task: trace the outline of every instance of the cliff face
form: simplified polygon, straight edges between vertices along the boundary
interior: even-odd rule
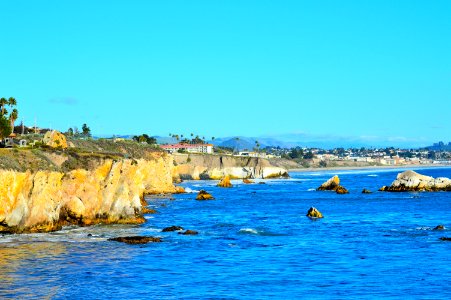
[[[141,200],[144,193],[176,192],[172,179],[173,160],[171,156],[165,155],[156,155],[153,159],[139,160],[125,159],[119,160],[103,159],[96,162],[95,167],[88,169],[76,169],[66,173],[53,171],[21,172],[6,170],[0,170],[0,231],[7,232],[42,232],[56,230],[66,224],[90,225],[98,223],[140,223],[144,222],[141,212]]]
[[[215,155],[185,154],[174,154],[174,159],[176,166],[174,169],[173,176],[176,179],[192,179],[196,180],[201,179],[212,179],[219,180],[226,176],[230,176],[232,179],[255,178],[270,178],[287,177],[288,173],[286,169],[274,166],[266,159],[238,157]]]

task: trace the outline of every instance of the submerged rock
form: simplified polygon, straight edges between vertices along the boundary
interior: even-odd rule
[[[171,227],[167,227],[162,230],[162,232],[170,232],[183,230],[183,227],[179,226],[169,226]]]
[[[334,191],[336,190],[340,183],[340,180],[338,176],[336,175],[334,176],[325,182],[319,187],[316,189],[319,191],[326,191],[324,190]]]
[[[445,230],[446,229],[444,225],[440,225],[436,226],[433,230],[439,231],[440,230]]]
[[[442,177],[435,178],[428,176],[422,175],[413,171],[409,170],[398,174],[396,179],[391,185],[387,187],[385,186],[380,189],[380,191],[396,192],[415,191],[451,191],[451,179]]]
[[[364,194],[371,194],[372,192],[371,191],[367,189],[363,189],[362,192]]]
[[[441,237],[440,240],[445,241],[451,241],[451,238],[449,237]]]
[[[145,244],[151,242],[162,242],[162,239],[158,237],[146,236],[130,236],[126,237],[119,237],[107,239],[110,241],[115,241],[130,244]]]
[[[196,200],[214,200],[215,198],[210,194],[204,190],[200,190],[197,196],[196,195]]]
[[[261,181],[262,182],[258,182],[258,184],[267,184],[265,182]]]
[[[218,184],[217,186],[220,187],[228,188],[233,186],[232,185],[230,181],[230,176],[225,176]]]
[[[197,231],[191,230],[187,230],[184,232],[180,232],[177,234],[186,235],[197,235],[198,233]]]
[[[315,208],[316,207],[311,207],[308,211],[306,216],[310,218],[323,218],[323,217],[322,213]]]
[[[244,180],[243,178],[243,183],[246,184],[252,184],[255,182],[251,180],[250,180],[246,178]]]
[[[142,211],[141,209],[142,214],[156,214],[157,212],[156,210],[147,208],[148,207],[142,207]]]

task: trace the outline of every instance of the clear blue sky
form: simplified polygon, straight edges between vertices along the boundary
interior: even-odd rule
[[[193,132],[210,137],[241,135],[255,136],[305,132],[314,135],[387,138],[423,142],[451,139],[451,1],[319,1],[211,1],[18,1],[0,1],[0,96],[16,96],[21,117],[31,126],[36,116],[39,126],[63,130],[87,122],[94,134],[123,134],[144,133],[162,135]]]

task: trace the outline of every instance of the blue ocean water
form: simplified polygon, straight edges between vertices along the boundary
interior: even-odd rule
[[[235,187],[228,189],[219,188],[211,181],[186,181],[183,186],[195,190],[206,189],[217,198],[213,201],[194,201],[195,194],[176,195],[174,199],[148,199],[149,204],[160,213],[147,216],[147,223],[140,226],[113,225],[82,228],[70,227],[55,233],[0,236],[0,299],[31,299],[35,298],[64,299],[258,299],[266,298],[306,299],[378,298],[411,299],[451,299],[451,243],[438,240],[443,236],[451,237],[451,192],[425,193],[390,193],[376,192],[381,186],[390,184],[401,170],[366,170],[362,171],[336,171],[292,173],[290,180],[269,180],[264,184],[244,185],[237,181]],[[108,241],[107,238],[126,235],[150,235],[163,237],[163,242],[144,245],[130,245]],[[340,176],[342,184],[351,192],[347,195],[313,191],[323,182],[335,174]],[[160,230],[172,224],[199,231],[198,236],[185,236],[172,232],[164,233]],[[431,168],[418,170],[424,175],[451,177],[451,168]],[[304,216],[312,205],[324,214],[325,218],[314,221]],[[444,231],[432,231],[439,223],[449,228]],[[373,194],[361,194],[363,187],[372,190]]]

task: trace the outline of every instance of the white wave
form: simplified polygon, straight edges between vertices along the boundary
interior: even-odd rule
[[[199,191],[197,190],[192,189],[188,187],[186,189],[185,187],[185,192],[188,193],[199,193]]]
[[[253,234],[257,234],[259,233],[258,230],[251,228],[243,228],[238,231],[241,233]]]
[[[311,188],[306,191],[316,191],[316,189],[312,188]]]
[[[373,177],[377,177],[380,175],[374,174],[370,174],[366,176]]]

